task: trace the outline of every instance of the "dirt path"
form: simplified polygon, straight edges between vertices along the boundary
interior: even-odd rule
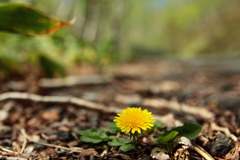
[[[154,147],[143,143],[137,148],[128,152],[119,151],[117,147],[114,148],[106,147],[106,144],[87,145],[79,139],[80,135],[76,133],[79,130],[102,127],[106,129],[109,128],[109,124],[122,109],[128,107],[141,107],[147,109],[153,113],[157,120],[165,124],[166,127],[171,127],[183,124],[185,122],[191,122],[199,124],[202,126],[201,136],[193,140],[192,143],[203,147],[206,152],[216,159],[219,158],[233,160],[239,158],[240,120],[240,69],[235,67],[239,65],[238,61],[230,62],[213,62],[215,63],[197,61],[195,62],[164,61],[148,60],[150,61],[128,63],[117,66],[112,70],[111,74],[101,75],[94,73],[94,70],[84,71],[84,74],[71,76],[64,79],[42,79],[29,84],[24,81],[16,81],[2,82],[0,90],[1,93],[0,98],[0,147],[0,157],[7,159],[89,159],[93,160],[102,159],[149,159],[158,158],[153,153]],[[187,149],[190,154],[190,159],[200,159],[204,156],[199,154],[196,149]],[[178,149],[174,149],[170,156],[177,158],[177,152],[181,153]],[[181,160],[181,156],[177,159]]]

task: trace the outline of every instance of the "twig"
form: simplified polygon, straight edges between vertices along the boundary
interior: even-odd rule
[[[76,151],[76,148],[69,148],[61,146],[48,143],[41,142],[33,140],[26,132],[25,129],[18,125],[15,126],[21,131],[21,132],[24,137],[30,141],[36,143],[47,146],[51,147],[60,148],[58,149],[63,149],[67,150]]]
[[[23,143],[20,153],[23,153],[25,149],[27,144],[27,140],[25,136],[22,137],[24,137],[23,142]]]
[[[7,93],[0,94],[0,103],[1,101],[12,100],[25,100],[42,103],[59,103],[76,105],[87,109],[95,110],[106,113],[117,113],[121,110],[115,107],[108,107],[103,105],[88,101],[82,99],[69,96],[42,96],[34,94],[29,93],[13,92],[5,92]]]
[[[238,139],[235,135],[231,134],[231,133],[228,128],[224,127],[219,127],[221,126],[216,125],[216,123],[212,122],[211,125],[211,129],[217,131],[219,131],[223,132],[226,136],[230,137],[232,140],[236,142]]]
[[[107,106],[100,104],[92,102],[78,98],[69,96],[43,96],[29,93],[15,92],[5,92],[7,93],[0,94],[0,103],[1,101],[12,100],[20,100],[31,101],[41,103],[55,103],[70,104],[87,109],[94,110],[105,113],[118,113],[122,110],[121,109],[113,106]],[[169,108],[174,110],[178,110],[182,109],[185,113],[189,113],[197,116],[198,115],[204,119],[208,119],[214,117],[213,113],[202,107],[198,107],[198,109],[196,109],[196,107],[185,105],[182,106],[178,103],[173,101],[169,101],[162,99],[144,99],[143,106],[147,107],[158,108],[156,109],[165,108]],[[163,116],[156,115],[152,115],[156,118],[157,121],[161,121],[163,118]]]
[[[61,96],[42,96],[34,94],[29,93],[13,92],[5,92],[7,93],[0,94],[0,103],[1,101],[12,100],[22,100],[45,103],[56,103],[71,104],[88,109],[95,110],[106,113],[119,113],[121,110],[122,109],[110,106],[106,106],[88,101],[78,98],[73,97]],[[163,117],[162,116],[154,115],[153,116],[157,119],[155,120],[161,121]]]
[[[30,160],[28,158],[14,157],[0,157],[1,158],[3,158],[5,160]]]
[[[212,118],[214,118],[214,114],[207,109],[208,108],[198,106],[198,107],[186,105],[187,104],[181,104],[175,101],[168,101],[164,99],[144,99],[143,101],[143,105],[146,106],[159,109],[164,108],[172,109],[173,110],[177,111],[181,111],[185,113],[193,114],[193,115],[201,117],[206,120],[208,120]]]
[[[207,152],[201,147],[198,145],[192,142],[193,148],[193,149],[207,160],[214,160],[214,158]]]
[[[16,152],[13,151],[8,149],[1,146],[0,145],[0,150],[4,152],[1,152],[1,155],[8,156],[20,156],[22,159],[22,157],[26,157],[26,158],[30,156],[28,155]],[[5,152],[7,153],[2,153]]]

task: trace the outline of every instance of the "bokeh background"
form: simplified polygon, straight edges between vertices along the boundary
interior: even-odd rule
[[[52,17],[66,21],[71,21],[74,17],[78,19],[75,24],[60,30],[51,35],[33,37],[0,32],[0,79],[8,79],[14,76],[22,77],[31,72],[37,72],[44,76],[50,77],[63,76],[84,64],[94,65],[100,72],[104,72],[108,68],[118,63],[126,62],[140,58],[144,59],[154,57],[161,59],[166,58],[176,58],[183,59],[202,58],[220,60],[227,59],[235,59],[240,57],[240,1],[235,0],[231,1],[227,0],[213,0],[209,1],[205,0],[49,0],[18,0],[21,2],[30,4],[43,11]],[[1,3],[11,1],[9,0],[0,0]]]

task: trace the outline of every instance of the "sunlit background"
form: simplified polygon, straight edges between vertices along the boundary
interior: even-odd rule
[[[97,67],[101,72],[105,68],[118,63],[134,60],[140,57],[178,58],[183,59],[187,59],[199,57],[224,58],[233,58],[240,57],[240,1],[218,0],[213,0],[209,1],[203,0],[49,0],[21,0],[21,2],[30,4],[53,17],[65,21],[71,21],[74,17],[78,19],[75,24],[59,31],[49,36],[32,37],[0,32],[0,78],[2,79],[11,77],[11,75],[24,75],[30,67],[36,68],[42,72],[44,76],[52,77],[62,75],[68,71],[85,64],[91,64]],[[0,2],[6,2],[11,0],[0,0]]]

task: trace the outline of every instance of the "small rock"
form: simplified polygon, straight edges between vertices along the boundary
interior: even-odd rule
[[[57,138],[64,141],[70,140],[74,138],[70,131],[66,131],[60,130],[57,132]]]
[[[47,149],[47,146],[36,143],[31,144],[33,145],[34,149],[34,151],[39,152],[44,150]]]
[[[233,147],[232,142],[231,144],[231,139],[225,135],[224,134],[220,134],[213,142],[210,142],[210,147],[209,145],[210,151],[209,149],[210,154],[214,156],[221,157],[229,152]]]
[[[60,157],[66,157],[70,154],[66,151],[56,151],[56,154]]]
[[[12,141],[9,139],[5,139],[1,141],[0,144],[2,146],[7,146],[11,147],[12,145]]]

